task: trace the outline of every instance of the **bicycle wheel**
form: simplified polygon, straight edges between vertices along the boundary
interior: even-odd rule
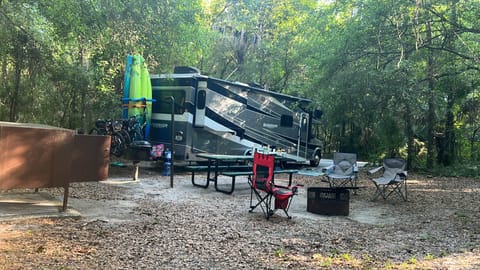
[[[102,128],[92,128],[89,132],[88,134],[93,135],[106,135],[106,130]]]
[[[111,140],[110,153],[118,157],[119,157],[124,153],[127,148],[124,137],[120,134],[121,133],[116,132],[109,136],[111,136]]]
[[[117,131],[123,136],[126,146],[128,147],[132,142],[132,140],[128,132],[127,131],[122,129],[123,130]]]
[[[144,137],[142,131],[140,127],[133,127],[135,128],[130,131],[130,136],[133,142],[134,141],[140,141],[144,140]]]

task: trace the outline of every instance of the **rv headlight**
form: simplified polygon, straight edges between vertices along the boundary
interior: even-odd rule
[[[178,131],[175,136],[175,140],[178,141],[183,141],[183,131]]]

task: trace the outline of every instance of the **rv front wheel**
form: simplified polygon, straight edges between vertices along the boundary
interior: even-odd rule
[[[313,154],[313,159],[310,160],[310,166],[315,167],[319,166],[321,158],[321,152],[320,150],[316,150],[314,156]]]

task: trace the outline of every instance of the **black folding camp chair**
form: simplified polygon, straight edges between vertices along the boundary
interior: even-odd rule
[[[277,210],[281,209],[290,220],[291,217],[288,213],[293,196],[296,195],[299,185],[289,186],[274,185],[274,174],[275,156],[255,152],[254,155],[253,172],[253,176],[249,181],[251,188],[250,211],[251,212],[259,206],[262,210],[266,218],[269,219]],[[254,196],[256,199],[256,203],[254,203]]]

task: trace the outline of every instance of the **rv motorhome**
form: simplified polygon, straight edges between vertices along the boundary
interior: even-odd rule
[[[253,151],[258,150],[278,151],[297,163],[306,165],[315,166],[319,164],[321,156],[321,148],[320,141],[313,136],[312,130],[313,116],[320,117],[321,111],[308,112],[304,109],[311,101],[306,99],[269,91],[255,86],[237,82],[232,82],[202,75],[197,69],[188,67],[177,67],[173,74],[151,75],[152,91],[152,98],[156,100],[152,107],[150,138],[151,144],[163,144],[165,149],[173,150],[173,158],[178,161],[201,161],[195,157],[197,153],[206,153],[241,155],[253,155]]]

